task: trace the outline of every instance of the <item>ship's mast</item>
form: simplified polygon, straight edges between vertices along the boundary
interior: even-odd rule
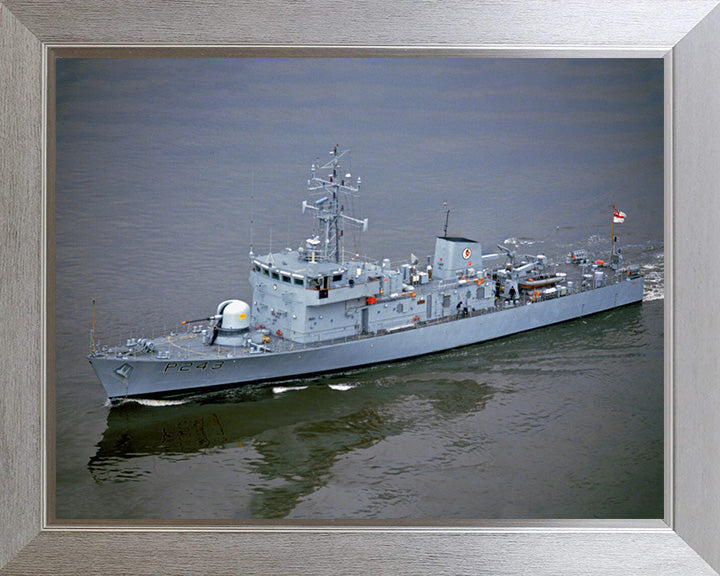
[[[308,192],[321,196],[311,204],[303,201],[303,212],[308,209],[316,212],[315,216],[318,222],[318,238],[320,242],[320,260],[335,262],[341,262],[343,236],[341,226],[344,222],[362,226],[363,231],[367,230],[368,219],[360,220],[343,214],[344,207],[342,200],[343,195],[350,196],[357,196],[359,192],[360,177],[354,187],[350,182],[350,174],[343,176],[340,160],[346,153],[349,157],[349,149],[339,152],[337,144],[330,153],[333,159],[319,167],[317,162],[312,165],[312,176],[308,183]],[[318,170],[331,170],[325,179],[317,174]]]
[[[443,235],[444,238],[447,238],[447,231],[448,227],[450,210],[449,209],[446,202],[443,203],[443,208],[445,212],[445,221]]]
[[[615,218],[616,208],[614,204],[613,204],[612,208],[613,218],[612,216],[611,235],[611,245],[610,262],[612,263],[614,252],[614,247],[615,239],[614,230]]]

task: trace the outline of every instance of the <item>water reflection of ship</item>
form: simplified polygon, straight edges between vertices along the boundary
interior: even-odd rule
[[[349,392],[337,392],[328,387],[342,381],[330,378],[322,379],[301,390],[276,394],[268,387],[243,392],[242,402],[238,402],[238,392],[219,394],[182,404],[159,407],[129,402],[111,407],[107,420],[107,427],[87,467],[96,482],[138,481],[154,473],[153,459],[187,459],[199,454],[245,447],[253,454],[246,462],[249,473],[258,478],[250,507],[252,516],[262,518],[285,517],[299,499],[321,486],[338,457],[355,450],[369,447],[404,431],[412,420],[399,409],[411,394],[424,399],[441,418],[482,410],[494,393],[491,387],[477,380],[476,375],[414,373],[398,378],[397,372],[385,374],[380,370],[358,375],[365,381]]]

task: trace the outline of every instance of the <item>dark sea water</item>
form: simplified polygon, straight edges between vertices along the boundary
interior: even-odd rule
[[[661,60],[300,59],[60,60],[57,67],[56,314],[56,514],[58,519],[258,519],[662,518],[663,514],[663,66]],[[251,241],[257,254],[300,244],[312,229],[312,217],[299,213],[311,164],[337,144],[352,149],[350,172],[363,178],[355,213],[371,222],[362,239],[347,239],[348,249],[397,262],[431,253],[444,222],[443,201],[451,211],[448,233],[478,239],[489,253],[497,243],[556,261],[578,246],[603,259],[609,255],[612,204],[629,215],[614,231],[627,262],[640,264],[647,276],[643,303],[535,331],[426,357],[329,376],[202,395],[178,401],[129,401],[111,407],[85,356],[89,352],[93,298],[96,302],[96,336],[101,345],[175,329],[182,320],[205,316],[228,297],[250,300],[248,253]]]

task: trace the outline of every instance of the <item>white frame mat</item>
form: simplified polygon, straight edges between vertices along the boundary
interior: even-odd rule
[[[720,259],[715,245],[720,207],[720,13],[719,0],[569,0],[396,0],[308,0],[301,2],[238,0],[49,0],[0,0],[0,481],[0,574],[206,574],[223,573],[284,574],[453,574],[714,575],[720,568],[720,417],[720,339],[715,336],[720,320]],[[54,454],[46,435],[54,426],[54,411],[46,380],[54,361],[48,340],[52,330],[54,254],[47,248],[54,205],[46,162],[54,157],[54,141],[46,136],[53,51],[116,48],[171,50],[245,50],[312,55],[407,54],[548,57],[656,57],[665,59],[665,463],[665,519],[654,521],[480,521],[451,525],[420,523],[341,524],[337,522],[278,525],[166,526],[151,524],[131,528],[49,525],[54,495],[46,463]]]

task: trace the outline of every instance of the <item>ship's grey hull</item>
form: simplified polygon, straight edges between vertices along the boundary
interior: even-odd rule
[[[265,381],[274,381],[348,369],[422,355],[485,341],[581,317],[641,301],[643,293],[643,278],[639,277],[601,288],[535,303],[389,334],[379,335],[296,351],[247,355],[233,358],[220,358],[207,361],[200,357],[174,361],[145,357],[132,358],[91,357],[90,361],[110,400],[131,397],[170,396],[194,390],[204,390]]]

